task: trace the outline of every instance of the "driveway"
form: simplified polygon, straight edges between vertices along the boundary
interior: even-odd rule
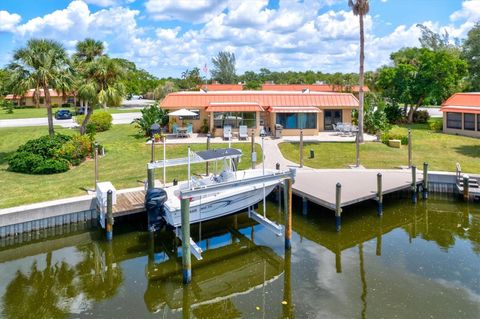
[[[27,118],[25,119],[18,119],[4,120],[0,120],[0,128],[7,127],[17,127],[40,126],[47,126],[48,122],[47,118]],[[141,116],[141,112],[133,112],[131,113],[124,113],[112,114],[113,120],[113,124],[127,124],[132,123],[133,119],[137,118]],[[67,120],[54,120],[54,125],[58,125],[62,127],[69,128],[76,127],[77,125],[73,119]]]
[[[443,117],[443,113],[440,111],[440,107],[427,107],[429,108],[423,107],[419,107],[418,110],[428,111],[427,112],[429,113],[430,117]]]

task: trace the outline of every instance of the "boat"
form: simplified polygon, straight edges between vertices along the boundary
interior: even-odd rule
[[[194,194],[188,197],[190,201],[189,210],[189,222],[193,224],[217,218],[239,212],[246,209],[250,211],[254,205],[265,199],[285,177],[285,172],[271,169],[250,169],[237,171],[236,167],[242,155],[242,150],[231,148],[222,148],[211,150],[193,152],[188,149],[188,158],[166,160],[149,163],[147,168],[162,168],[183,165],[188,165],[188,179],[173,186],[148,190],[146,196],[146,207],[149,218],[149,230],[154,231],[164,223],[176,229],[181,226],[181,199],[184,192],[189,191]],[[207,176],[200,177],[190,176],[190,165],[199,163],[214,162],[217,168],[217,161],[223,161],[224,165],[220,173],[214,173]],[[195,195],[196,190],[203,194]]]

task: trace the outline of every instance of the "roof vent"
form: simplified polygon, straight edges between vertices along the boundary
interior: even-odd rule
[[[200,91],[202,93],[207,93],[207,89],[205,88],[201,88]]]
[[[310,93],[310,89],[308,88],[306,88],[302,90],[302,93]]]

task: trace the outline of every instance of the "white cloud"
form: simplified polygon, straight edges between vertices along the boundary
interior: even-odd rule
[[[193,2],[189,0],[148,0],[145,5],[147,12],[151,14],[156,20],[178,20],[193,23],[202,23],[208,21],[223,11],[226,8],[227,0],[197,0]]]
[[[18,23],[20,22],[21,18],[21,16],[17,14],[12,14],[7,11],[1,10],[0,11],[0,32],[6,32],[13,31]]]

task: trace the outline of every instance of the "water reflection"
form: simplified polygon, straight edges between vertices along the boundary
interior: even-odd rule
[[[342,230],[339,234],[334,229],[333,215],[312,205],[307,216],[296,210],[293,220],[294,241],[293,250],[284,252],[282,238],[277,238],[242,214],[192,227],[192,236],[204,251],[202,261],[192,260],[193,282],[187,287],[182,285],[180,244],[171,231],[152,236],[143,230],[143,221],[116,225],[113,243],[104,242],[102,232],[94,231],[41,241],[0,251],[0,286],[2,318],[65,318],[74,313],[109,318],[122,309],[122,314],[140,317],[160,315],[177,318],[232,318],[245,317],[284,318],[325,316],[370,318],[408,315],[450,317],[471,317],[480,310],[480,216],[478,206],[447,200],[431,200],[413,205],[393,200],[387,205],[382,219],[375,216],[375,205],[356,206],[344,211]],[[275,204],[270,202],[267,209],[271,218],[283,223],[284,216]],[[447,309],[445,299],[452,303]]]

